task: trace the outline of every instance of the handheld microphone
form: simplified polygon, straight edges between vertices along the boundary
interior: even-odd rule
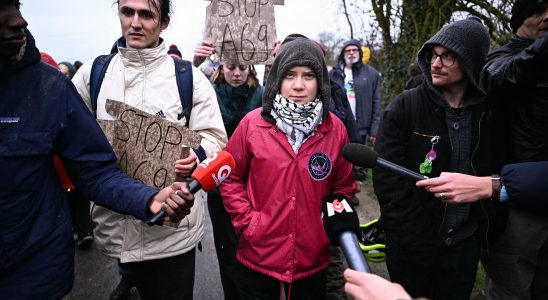
[[[226,151],[221,151],[211,155],[199,164],[191,175],[192,179],[188,185],[189,191],[193,194],[202,189],[207,192],[220,185],[230,174],[235,167],[235,163],[234,159],[230,153]],[[161,225],[166,212],[162,209],[144,223],[150,226],[155,225]]]
[[[377,153],[366,146],[362,144],[355,143],[351,143],[344,146],[342,150],[342,156],[349,162],[355,165],[368,168],[372,168],[376,166],[380,167],[407,177],[416,181],[424,180],[430,178],[426,176],[410,170],[406,168],[386,160],[379,157]]]
[[[365,259],[358,242],[356,233],[359,231],[359,220],[357,214],[344,196],[335,194],[337,195],[330,195],[325,197],[322,206],[322,214],[324,229],[332,244],[341,247],[346,258],[350,268],[357,271],[370,273],[370,269]]]

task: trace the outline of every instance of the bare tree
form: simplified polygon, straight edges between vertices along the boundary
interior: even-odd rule
[[[331,32],[321,32],[318,36],[318,41],[324,45],[327,49],[326,58],[326,63],[332,67],[336,62],[337,56],[338,55],[337,50],[344,41],[344,38]]]

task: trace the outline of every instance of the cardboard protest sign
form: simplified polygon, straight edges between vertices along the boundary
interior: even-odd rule
[[[116,155],[121,169],[130,176],[148,185],[160,188],[167,186],[175,181],[174,164],[176,160],[180,159],[185,150],[181,147],[186,146],[193,148],[200,147],[201,136],[195,132],[181,125],[142,111],[123,103],[108,99],[106,105],[106,109],[108,113],[118,119],[114,121],[106,120],[98,120]]]
[[[274,59],[272,52],[276,39],[276,33],[273,0],[212,0],[207,8],[206,15],[206,39],[210,41],[214,44],[219,59],[222,64],[240,64],[244,65],[257,64],[271,64]]]

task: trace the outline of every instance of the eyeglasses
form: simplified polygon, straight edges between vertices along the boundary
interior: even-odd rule
[[[451,66],[455,63],[456,57],[456,55],[452,53],[448,52],[440,54],[439,54],[432,52],[427,52],[425,56],[425,60],[427,63],[434,64],[438,57],[439,58],[440,58],[442,66]]]
[[[352,48],[344,50],[344,53],[357,52],[359,52],[359,49],[355,48]]]

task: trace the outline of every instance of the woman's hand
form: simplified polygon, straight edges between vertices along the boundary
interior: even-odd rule
[[[215,48],[211,42],[207,40],[203,40],[200,45],[196,48],[194,52],[193,63],[194,66],[197,67],[203,63],[207,57],[209,57],[214,54],[215,54]]]

